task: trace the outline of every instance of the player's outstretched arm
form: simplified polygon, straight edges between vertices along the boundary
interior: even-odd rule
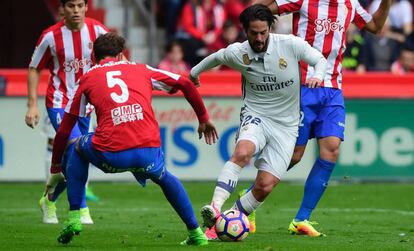
[[[216,142],[218,139],[218,134],[216,129],[212,122],[209,119],[208,121],[204,123],[200,123],[198,128],[199,138],[200,139],[204,136],[206,144],[210,144],[209,145],[216,143]]]
[[[306,85],[310,88],[314,88],[320,86],[324,78],[326,70],[327,65],[327,61],[321,52],[316,49],[312,47],[305,41],[297,37],[292,36],[292,45],[297,56],[299,61],[301,60],[305,61],[309,65],[314,67],[315,71],[314,75],[310,78],[305,80]]]
[[[40,115],[37,103],[37,96],[38,98],[37,92],[39,81],[40,76],[40,72],[37,69],[30,67],[28,71],[28,102],[27,104],[28,108],[27,112],[25,116],[25,121],[26,125],[32,128],[34,128],[38,124],[40,119]]]
[[[213,68],[221,64],[221,63],[218,59],[218,55],[223,53],[223,49],[211,54],[205,58],[199,63],[191,69],[189,76],[189,78],[197,88],[198,87],[200,86],[199,76],[201,73]]]
[[[385,23],[386,19],[387,19],[391,4],[392,4],[392,0],[381,0],[380,6],[374,14],[372,20],[365,25],[364,29],[372,33],[376,34],[380,33]]]

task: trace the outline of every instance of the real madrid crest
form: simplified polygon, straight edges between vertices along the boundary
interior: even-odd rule
[[[242,56],[243,62],[245,65],[249,65],[251,62],[251,61],[248,56],[248,54],[245,54]]]
[[[285,59],[281,58],[279,60],[279,68],[283,70],[287,68],[287,63]]]

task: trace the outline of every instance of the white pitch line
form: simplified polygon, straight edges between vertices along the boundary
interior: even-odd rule
[[[391,213],[403,215],[414,215],[414,211],[409,211],[394,209],[374,208],[317,208],[314,210],[324,212],[333,212],[354,213],[368,213],[372,212],[377,213]],[[299,210],[296,208],[282,208],[278,210],[285,211],[289,211],[289,212]]]
[[[371,213],[369,212],[387,214],[389,213],[401,215],[414,215],[414,211],[410,211],[394,209],[374,208],[317,208],[316,211],[324,212],[341,213]],[[133,208],[94,208],[90,211],[115,212],[162,212],[174,210],[171,208],[156,208],[138,207]],[[40,211],[39,208],[34,207],[32,208],[0,208],[0,212],[29,212]],[[288,212],[297,211],[297,208],[279,208],[274,211],[283,211]],[[58,211],[62,211],[66,210],[65,208]]]

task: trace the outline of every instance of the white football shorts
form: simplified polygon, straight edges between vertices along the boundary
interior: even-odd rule
[[[257,155],[257,159],[254,164],[258,170],[267,171],[279,179],[286,173],[292,157],[298,134],[298,127],[289,127],[283,126],[271,120],[245,110],[242,117],[236,142],[243,140],[248,140],[254,143],[256,147],[255,155]]]

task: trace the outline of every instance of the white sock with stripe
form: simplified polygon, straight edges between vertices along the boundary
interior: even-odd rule
[[[212,202],[221,212],[221,208],[226,200],[230,197],[231,193],[233,192],[237,184],[242,167],[230,161],[227,161],[218,177],[217,183],[215,189],[212,200]]]
[[[257,201],[257,200],[252,193],[252,191],[251,190],[239,198],[233,206],[232,208],[240,211],[247,215],[248,215],[257,209],[263,202],[261,202]]]

